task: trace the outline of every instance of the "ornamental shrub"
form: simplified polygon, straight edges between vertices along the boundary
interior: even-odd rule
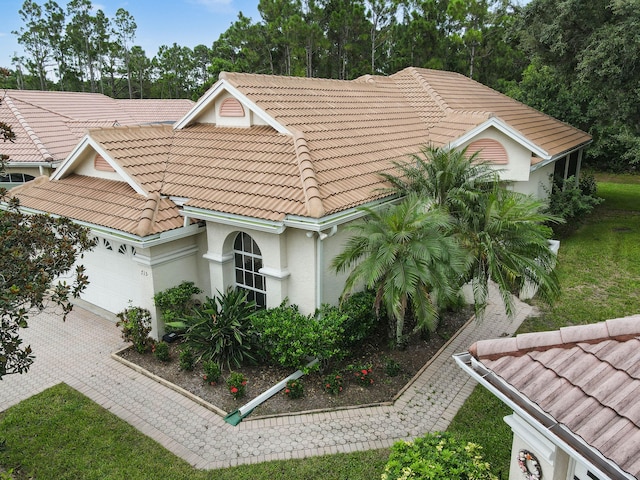
[[[343,379],[342,374],[338,372],[334,372],[324,377],[323,383],[325,391],[330,394],[335,395],[339,394],[343,389]]]
[[[169,345],[166,342],[162,341],[161,342],[155,343],[152,347],[152,351],[154,356],[159,360],[163,362],[168,362],[170,359]]]
[[[382,480],[412,479],[437,480],[447,479],[478,480],[497,480],[496,476],[491,473],[489,464],[485,462],[480,454],[481,447],[475,443],[461,441],[448,433],[433,432],[419,438],[412,442],[401,441],[393,445],[389,459],[381,476]]]
[[[287,397],[291,399],[296,399],[301,398],[304,394],[304,387],[301,379],[294,379],[288,381],[285,387],[284,392]]]
[[[561,217],[566,223],[565,225],[553,225],[554,233],[561,235],[571,231],[572,226],[584,217],[592,212],[593,208],[603,202],[604,200],[595,194],[597,187],[594,180],[588,178],[576,185],[575,177],[571,176],[565,181],[559,178],[554,179],[551,191],[549,194],[549,204],[547,210],[548,213]]]
[[[230,372],[229,376],[226,382],[230,392],[234,399],[238,399],[244,397],[246,393],[246,388],[247,380],[245,376],[241,373],[237,372]]]
[[[343,325],[345,346],[348,348],[360,344],[371,334],[378,322],[378,318],[375,311],[375,294],[371,291],[363,291],[347,296],[341,303],[340,309],[347,317]]]
[[[159,310],[162,316],[163,322],[173,322],[178,321],[188,315],[192,314],[193,310],[196,306],[196,302],[193,297],[203,292],[201,289],[195,286],[194,282],[184,281],[178,285],[159,292],[154,295],[154,304]],[[168,331],[172,331],[172,327],[168,327]]]
[[[203,378],[204,382],[209,384],[213,386],[217,384],[220,378],[221,374],[221,369],[219,365],[214,361],[206,361],[203,365],[203,372],[204,370]]]
[[[187,371],[192,371],[195,366],[195,357],[192,349],[188,345],[184,345],[180,348],[179,359],[179,369]]]
[[[131,306],[116,315],[118,319],[116,326],[122,327],[122,337],[125,341],[133,343],[135,349],[140,353],[146,353],[154,341],[149,336],[151,329],[151,313],[146,309],[139,307]]]
[[[362,386],[370,386],[374,384],[374,381],[372,373],[373,371],[371,365],[361,365],[359,366],[351,367],[358,383]]]
[[[184,322],[173,322],[172,326],[186,329],[183,335],[184,342],[193,350],[196,361],[213,361],[230,369],[232,365],[238,367],[247,360],[254,361],[252,351],[254,342],[252,331],[251,317],[255,314],[255,302],[247,300],[245,291],[230,288],[223,294],[219,293],[213,299],[208,297],[202,307],[197,307],[192,315],[185,317]]]
[[[343,356],[342,341],[343,331],[342,324],[346,316],[342,314],[336,309],[325,309],[323,315],[318,318],[301,314],[296,305],[286,306],[284,302],[278,307],[261,311],[252,318],[252,322],[260,341],[260,346],[264,356],[268,361],[286,367],[299,368],[307,364],[310,358],[317,358],[325,361],[329,359]]]

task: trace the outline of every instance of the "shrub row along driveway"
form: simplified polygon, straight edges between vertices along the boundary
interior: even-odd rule
[[[33,318],[28,329],[23,332],[23,338],[34,350],[36,361],[28,374],[7,376],[0,384],[0,411],[61,382],[65,382],[154,439],[171,451],[198,468],[222,468],[240,464],[388,447],[398,440],[418,437],[428,431],[444,430],[474,387],[473,381],[456,366],[451,357],[453,353],[464,351],[476,340],[513,334],[523,320],[532,313],[532,306],[516,301],[516,315],[512,321],[507,318],[496,291],[492,290],[490,301],[483,320],[471,322],[456,335],[404,393],[393,406],[370,407],[260,419],[247,418],[236,427],[229,425],[218,415],[175,392],[113,360],[109,354],[125,346],[114,322],[77,307],[64,323],[55,313],[45,312]]]

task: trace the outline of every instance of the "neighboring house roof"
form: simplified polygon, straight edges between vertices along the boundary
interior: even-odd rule
[[[395,163],[404,163],[428,144],[448,145],[490,126],[500,129],[547,158],[579,147],[591,141],[587,134],[538,112],[457,73],[408,68],[391,76],[365,76],[352,81],[221,72],[219,81],[171,128],[165,125],[92,130],[79,146],[93,149],[111,158],[124,180],[140,193],[155,193],[184,200],[184,207],[279,222],[289,217],[318,219],[388,197],[387,184],[380,174],[395,172]],[[248,109],[253,123],[240,126],[216,125],[215,101],[226,96],[236,98],[235,105],[227,105],[229,116],[241,115]],[[65,182],[81,155],[77,147],[54,176],[53,182]],[[550,124],[554,134],[542,134]],[[537,144],[524,136],[532,134]]]
[[[94,93],[24,90],[5,90],[0,105],[0,120],[11,126],[16,136],[15,143],[6,142],[0,145],[0,151],[9,156],[10,163],[31,163],[38,164],[62,161],[74,148],[89,128],[161,122],[174,122],[183,116],[195,103],[189,100],[120,100]]]
[[[469,347],[469,353],[479,362],[471,367],[499,390],[535,416],[537,409],[554,421],[546,425],[543,417],[539,420],[544,428],[568,444],[584,457],[613,478],[620,478],[607,468],[606,461],[613,462],[629,475],[640,476],[640,314],[590,325],[565,327],[557,331],[521,334],[513,338],[480,341]],[[604,458],[594,455],[593,449],[597,450]]]

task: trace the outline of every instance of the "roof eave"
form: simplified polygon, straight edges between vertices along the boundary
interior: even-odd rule
[[[554,155],[548,159],[544,159],[540,162],[536,164],[531,166],[530,171],[533,172],[568,155],[587,146],[594,141],[591,139],[570,149]]]
[[[201,226],[197,224],[189,225],[163,232],[153,234],[143,237],[119,230],[76,219],[70,219],[76,224],[88,228],[95,235],[99,235],[109,240],[120,241],[139,248],[148,248],[193,235],[201,232]],[[58,219],[62,216],[22,206],[20,206],[20,211],[29,214],[45,214]],[[0,205],[0,209],[6,209],[8,206],[4,201]]]
[[[572,456],[579,459],[598,476],[609,479],[613,474],[615,478],[625,478],[633,480],[634,476],[622,470],[616,463],[605,457],[596,449],[577,436],[534,403],[498,375],[478,361],[468,352],[452,355],[459,367],[475,380],[486,388],[510,408],[529,423],[537,432],[550,441],[558,445]],[[577,448],[588,453],[600,466],[596,465],[593,460],[586,458],[584,454],[579,452]]]

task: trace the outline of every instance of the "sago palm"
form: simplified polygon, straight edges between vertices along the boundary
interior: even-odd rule
[[[437,208],[428,209],[427,204],[418,195],[410,194],[400,203],[382,210],[364,209],[368,215],[364,220],[349,227],[353,233],[342,253],[333,259],[332,267],[338,272],[350,271],[345,284],[344,293],[348,294],[356,288],[364,286],[376,292],[376,308],[384,307],[389,317],[395,324],[395,338],[400,346],[404,340],[404,321],[408,310],[412,312],[419,328],[433,331],[438,324],[437,302],[449,299],[457,294],[458,278],[468,267],[468,256],[449,233],[452,227],[451,218]]]

